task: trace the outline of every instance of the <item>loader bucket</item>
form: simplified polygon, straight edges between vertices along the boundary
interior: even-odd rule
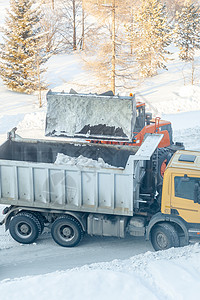
[[[135,97],[124,97],[105,94],[100,95],[94,94],[81,94],[73,93],[73,94],[61,92],[53,92],[50,90],[47,94],[47,110],[45,136],[62,136],[76,138],[98,139],[102,139],[131,141],[133,137],[133,131],[136,119],[136,106]]]

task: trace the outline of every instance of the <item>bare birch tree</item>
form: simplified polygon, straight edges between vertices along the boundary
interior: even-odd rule
[[[127,70],[131,67],[128,62],[133,58],[129,50],[129,56],[127,55],[129,43],[125,41],[124,36],[125,35],[124,24],[127,18],[129,19],[130,17],[129,13],[131,9],[131,2],[118,0],[109,0],[103,1],[87,0],[85,6],[87,11],[95,17],[97,23],[95,30],[96,30],[95,35],[90,34],[87,39],[87,45],[85,48],[85,53],[84,60],[87,69],[92,70],[99,80],[101,86],[105,89],[111,89],[115,95],[117,89],[125,86],[128,79],[134,73]]]

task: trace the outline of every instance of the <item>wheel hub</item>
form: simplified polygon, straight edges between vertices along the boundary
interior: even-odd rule
[[[17,227],[18,231],[19,234],[26,237],[30,235],[31,231],[31,227],[26,223],[19,223]]]
[[[72,232],[71,228],[67,227],[65,227],[62,232],[65,237],[69,237],[70,236]]]
[[[158,233],[156,238],[157,242],[157,245],[158,243],[159,247],[164,248],[166,248],[168,244],[168,241],[166,236],[162,233]]]
[[[73,238],[74,234],[74,232],[72,228],[68,226],[62,226],[60,229],[60,233],[63,239],[64,237],[65,241],[67,238],[67,240],[71,240]]]

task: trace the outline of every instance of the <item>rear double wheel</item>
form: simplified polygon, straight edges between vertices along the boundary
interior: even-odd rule
[[[55,242],[61,246],[66,247],[73,247],[77,245],[81,240],[83,236],[83,231],[81,226],[79,222],[74,217],[70,216],[61,216],[56,219],[52,225],[51,232],[52,237]]]
[[[34,214],[27,212],[20,212],[12,218],[9,224],[9,231],[13,239],[20,243],[25,244],[29,244],[34,242],[38,237],[42,230],[41,225],[38,219]]]
[[[39,235],[42,234],[45,226],[45,220],[43,216],[40,214],[42,213],[36,212],[31,213],[35,215],[35,216],[38,220],[40,224],[39,233]]]
[[[175,247],[179,247],[180,245],[179,237],[177,232],[174,227],[170,224],[166,222],[165,222],[154,226],[151,232],[151,242],[153,246],[156,251],[170,249],[168,248]]]

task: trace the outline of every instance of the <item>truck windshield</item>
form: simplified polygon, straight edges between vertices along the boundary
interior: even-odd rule
[[[185,179],[184,177],[176,176],[174,179],[175,193],[175,197],[177,197],[192,200],[194,201],[195,199],[195,186],[196,184],[200,185],[200,178],[192,177],[188,177]]]

